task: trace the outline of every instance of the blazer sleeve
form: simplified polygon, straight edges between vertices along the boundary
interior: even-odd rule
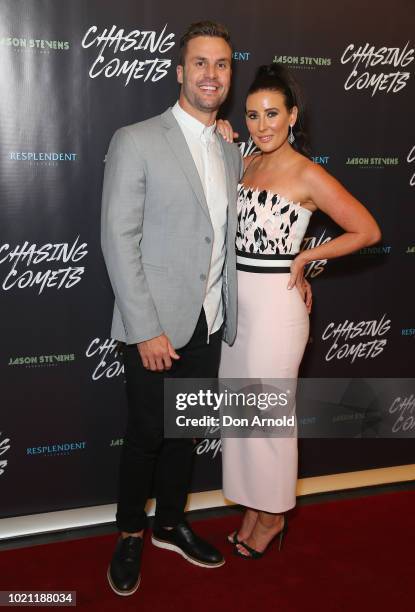
[[[110,144],[106,160],[102,198],[101,229],[101,245],[110,280],[125,329],[127,345],[153,338],[163,333],[155,305],[150,292],[143,268],[140,244],[142,236],[146,189],[145,162],[141,156],[127,128],[121,128],[115,132]]]
[[[239,181],[240,181],[244,173],[243,168],[243,160],[242,153],[238,145],[235,143],[233,147],[233,152],[237,170],[237,174]]]
[[[241,150],[240,150],[238,146],[238,151],[239,157],[238,155],[239,169],[239,182],[242,178],[244,173],[243,159]]]

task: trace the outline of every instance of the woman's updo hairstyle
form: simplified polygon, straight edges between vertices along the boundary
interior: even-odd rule
[[[267,65],[263,65],[259,67],[253,81],[248,90],[248,95],[265,90],[278,91],[284,96],[285,106],[289,112],[295,105],[298,109],[297,121],[293,127],[293,132],[295,139],[292,145],[295,150],[307,157],[311,156],[306,125],[305,109],[302,94],[298,84],[290,72],[279,63],[274,63]]]

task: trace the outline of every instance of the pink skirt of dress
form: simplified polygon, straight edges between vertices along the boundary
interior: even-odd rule
[[[272,379],[285,378],[296,379],[309,334],[309,318],[304,301],[296,287],[288,291],[287,286],[290,277],[289,273],[257,273],[238,271],[238,323],[236,340],[231,347],[223,343],[219,378],[263,378]],[[298,458],[297,437],[241,438],[222,438],[223,482],[224,495],[234,502],[255,509],[275,513],[281,513],[295,506]]]

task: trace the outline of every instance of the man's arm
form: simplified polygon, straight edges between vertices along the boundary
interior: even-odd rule
[[[238,146],[239,160],[238,159],[239,164],[239,180],[240,182],[242,178],[244,173],[244,164],[241,150],[240,150]]]
[[[105,261],[117,304],[121,314],[126,334],[126,343],[131,344],[151,339],[163,333],[143,269],[140,248],[142,233],[146,187],[144,161],[140,156],[131,136],[125,128],[121,128],[113,135],[107,155],[102,196],[101,243]]]

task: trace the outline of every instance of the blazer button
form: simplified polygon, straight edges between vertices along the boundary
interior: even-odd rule
[[[205,281],[206,279],[206,275],[204,274],[200,274],[200,279],[201,281]]]
[[[211,241],[210,237],[206,236],[205,238],[205,242],[208,244],[212,243],[211,242]]]

